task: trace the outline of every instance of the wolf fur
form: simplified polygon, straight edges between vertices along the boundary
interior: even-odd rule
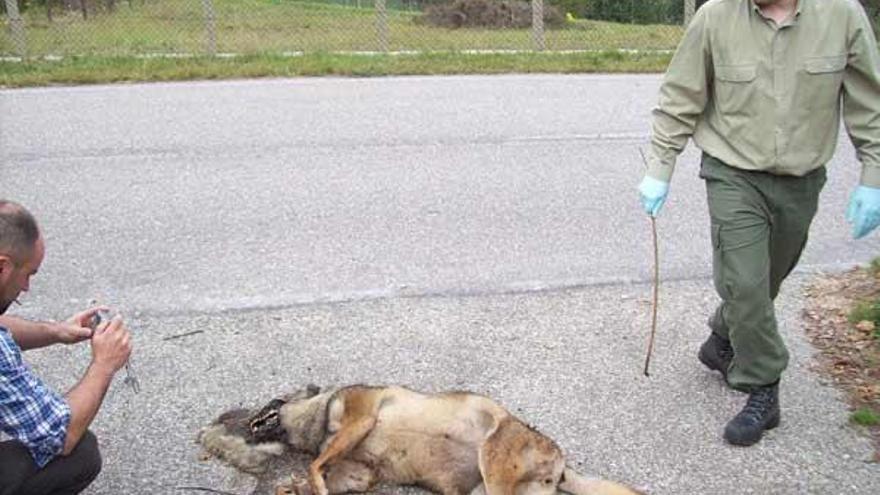
[[[401,387],[374,387],[355,385],[322,392],[315,386],[272,401],[258,411],[234,410],[225,413],[199,432],[198,441],[208,453],[245,472],[260,476],[273,466],[276,470],[289,449],[307,454],[312,458],[306,478],[276,487],[275,494],[322,495],[369,491],[378,484],[417,485],[444,495],[551,495],[558,490],[576,495],[635,495],[641,493],[619,483],[582,475],[567,467],[561,449],[550,439],[524,423],[490,398],[467,392],[424,394]]]

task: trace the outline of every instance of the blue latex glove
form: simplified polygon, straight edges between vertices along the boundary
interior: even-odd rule
[[[646,175],[641,182],[638,187],[640,195],[640,199],[643,207],[650,216],[656,217],[665,202],[669,189],[669,183],[661,180],[656,179]]]
[[[852,195],[850,201],[846,214],[847,221],[853,224],[852,232],[855,239],[858,239],[866,235],[876,228],[880,222],[880,188],[864,186],[859,186]]]

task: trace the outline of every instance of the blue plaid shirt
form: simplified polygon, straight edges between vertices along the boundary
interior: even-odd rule
[[[61,396],[47,388],[22,361],[20,349],[6,328],[0,327],[0,430],[28,448],[36,464],[41,468],[47,464],[62,451],[70,418],[70,408]]]

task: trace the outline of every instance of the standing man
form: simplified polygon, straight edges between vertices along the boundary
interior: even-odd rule
[[[709,320],[711,334],[699,351],[699,359],[709,369],[720,371],[729,386],[750,394],[744,409],[725,425],[724,438],[734,445],[751,445],[759,441],[764,431],[776,427],[780,422],[779,379],[790,357],[777,328],[773,305],[781,284],[798,262],[826,177],[825,166],[835,150],[841,114],[862,166],[860,182],[853,193],[846,216],[855,238],[864,237],[880,223],[880,62],[874,33],[862,6],[855,0],[709,0],[696,12],[668,68],[660,91],[659,104],[653,111],[653,132],[648,171],[639,186],[642,205],[649,214],[656,217],[666,198],[676,158],[691,137],[703,152],[700,176],[706,181],[713,250],[713,281],[722,302]]]
[[[0,316],[0,431],[12,439],[0,443],[0,495],[63,495],[79,493],[87,487],[100,471],[101,460],[95,436],[87,429],[95,417],[115,373],[124,365],[130,353],[130,335],[119,316],[102,324],[93,332],[87,327],[97,311],[104,308],[93,308],[77,314],[63,323],[38,323],[6,316]],[[33,216],[21,205],[0,199],[0,315],[4,313],[20,294],[29,290],[30,278],[37,273],[44,256],[44,242]],[[59,343],[73,344],[91,339],[92,362],[79,382],[63,397],[47,388],[22,361],[21,351]]]

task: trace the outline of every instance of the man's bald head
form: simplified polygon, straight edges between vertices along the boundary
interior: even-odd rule
[[[12,201],[0,200],[0,255],[7,255],[19,263],[29,257],[35,247],[40,235],[39,229],[35,219],[31,213],[21,205]]]

